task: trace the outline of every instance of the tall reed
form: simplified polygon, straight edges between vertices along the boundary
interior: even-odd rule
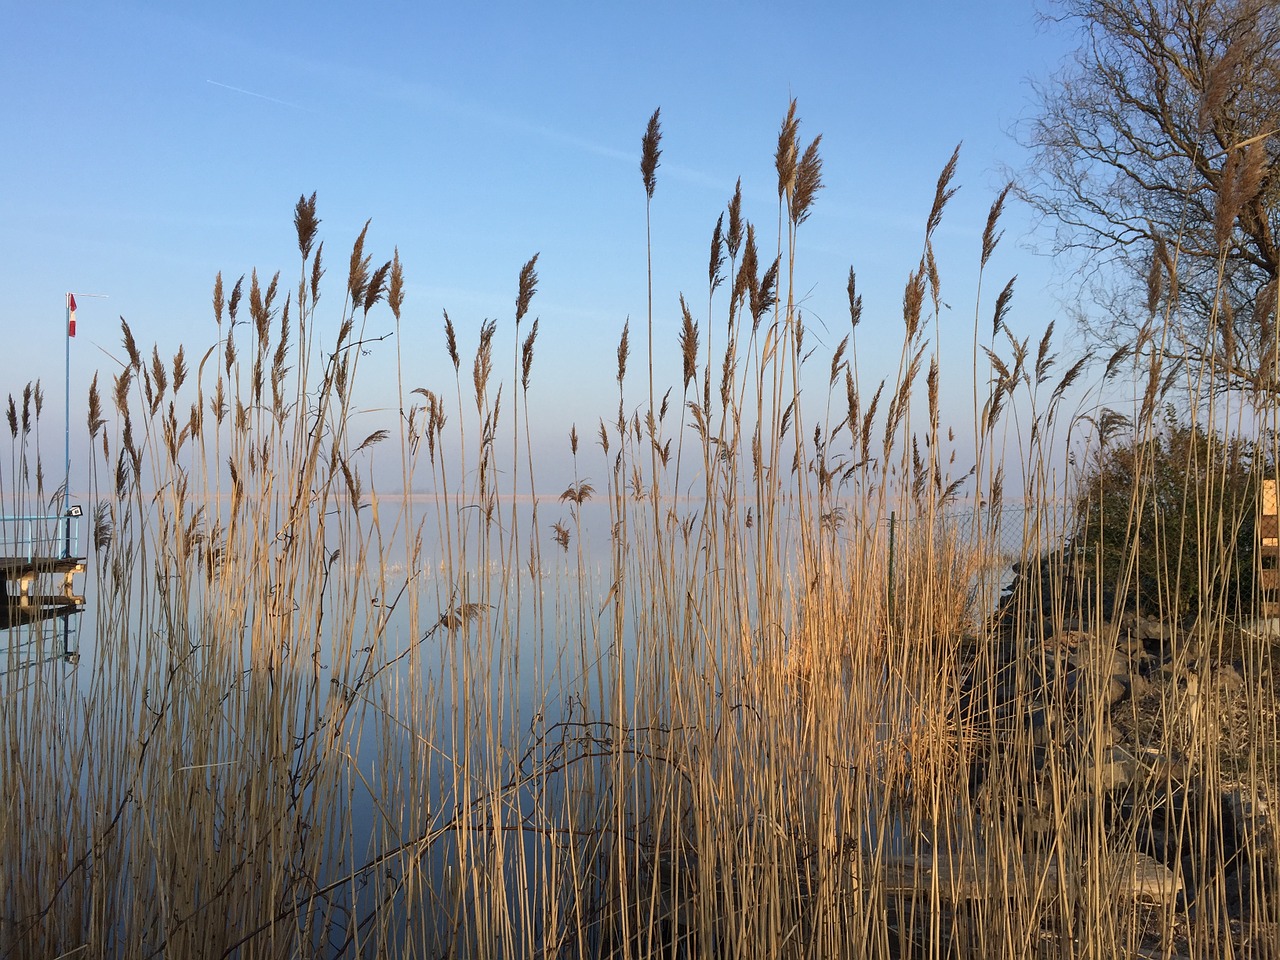
[[[1155,320],[1133,355],[1115,356],[1084,394],[1086,361],[1058,361],[1051,332],[1023,340],[1010,324],[1013,283],[974,304],[973,369],[953,372],[942,355],[942,273],[933,242],[955,188],[958,153],[944,164],[904,288],[899,364],[881,380],[860,369],[856,336],[863,306],[853,269],[847,277],[850,329],[819,359],[799,304],[796,267],[823,182],[819,136],[802,145],[793,102],[777,140],[778,231],[773,261],[738,187],[712,233],[706,316],[694,315],[695,291],[661,294],[681,307],[675,386],[659,400],[650,303],[647,403],[631,390],[629,325],[617,345],[618,406],[589,427],[565,424],[574,482],[562,492],[539,488],[528,395],[538,390],[535,256],[519,271],[514,322],[460,330],[445,312],[440,334],[451,371],[422,370],[399,347],[399,331],[430,313],[408,301],[399,253],[375,268],[365,225],[352,247],[342,303],[329,300],[315,194],[294,208],[300,263],[296,286],[257,276],[214,284],[211,347],[144,352],[124,322],[119,371],[89,394],[92,601],[80,665],[35,658],[14,629],[2,687],[0,951],[9,956],[718,956],[1019,957],[1275,954],[1277,728],[1269,639],[1203,589],[1191,626],[1108,615],[1098,570],[1079,561],[1071,454],[1096,442],[1097,398],[1126,377],[1146,386],[1129,418],[1141,434],[1176,387],[1215,424],[1242,430],[1271,409],[1211,389],[1211,371],[1173,381]],[[367,317],[386,308],[394,316],[400,403],[396,422],[366,433],[355,426],[362,353],[392,348],[365,337]],[[26,502],[34,436],[11,398],[7,504]],[[940,400],[948,377],[973,377],[975,431],[959,441]],[[1004,192],[993,203],[978,253],[982,276],[995,269]],[[657,180],[658,113],[643,138],[647,228]],[[1214,583],[1224,530],[1197,526],[1204,584]],[[382,492],[371,460],[395,441],[399,489]],[[1208,503],[1218,481],[1188,468],[1187,502]],[[990,606],[1011,561],[1024,572],[996,617]],[[498,382],[495,351],[512,349],[512,382]],[[1145,485],[1135,483],[1129,513],[1141,517]],[[1138,659],[1170,680],[1141,680]],[[1126,540],[1127,555],[1165,547]]]

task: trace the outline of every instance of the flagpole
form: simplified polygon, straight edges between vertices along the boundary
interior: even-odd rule
[[[71,332],[72,295],[69,291],[66,295],[65,308],[64,340],[65,344],[65,374],[64,421],[64,475],[62,513],[65,518],[69,507],[69,483],[70,463],[69,440],[70,398],[70,374],[69,355]]]
[[[63,406],[63,517],[67,517],[72,497],[72,338],[76,333],[76,294],[67,292],[67,321],[63,329],[63,339],[65,343],[65,362],[67,373]],[[82,293],[80,297],[91,297],[106,300],[106,293]],[[63,520],[67,524],[68,540],[70,532],[70,520]]]

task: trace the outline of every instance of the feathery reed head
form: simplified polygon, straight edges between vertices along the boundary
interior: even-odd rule
[[[1167,257],[1166,244],[1163,237],[1153,231],[1151,261],[1147,276],[1147,309],[1149,317],[1154,317],[1157,312],[1164,287],[1163,264]]]
[[[1056,356],[1050,352],[1054,327],[1054,322],[1050,321],[1045,330],[1038,348],[1035,364],[1035,378],[1037,384],[1043,383],[1047,378],[1048,373],[1056,361]]]
[[[753,320],[753,330],[758,326],[762,319],[777,303],[777,285],[782,257],[778,256],[756,283],[750,286],[750,310]],[[797,335],[802,327],[797,324]],[[801,345],[797,341],[797,351]]]
[[[924,267],[934,311],[936,317],[940,311],[941,307],[940,291],[941,287],[939,272],[933,246],[931,239],[926,239],[925,246]]]
[[[733,301],[740,303],[745,302],[749,303],[757,301],[759,292],[758,257],[753,224],[747,223],[746,241],[733,292]]]
[[[780,129],[775,154],[775,164],[778,180],[778,198],[790,195],[794,189],[797,172],[798,148],[797,138],[799,121],[796,116],[797,101],[792,99]]]
[[[847,412],[846,421],[855,443],[860,419],[860,401],[856,385],[850,368],[847,364],[844,370],[846,401]]]
[[[390,434],[388,430],[384,429],[379,429],[369,434],[365,438],[358,446],[353,453],[358,453],[387,439]]]
[[[561,521],[557,521],[552,524],[553,538],[557,545],[567,552],[570,542],[570,531]]]
[[[484,398],[492,369],[492,341],[496,328],[496,320],[487,320],[482,324],[479,344],[473,366],[473,383],[477,408],[478,412],[482,411]]]
[[[216,276],[213,294],[213,304],[215,315],[215,319],[218,326],[221,326],[223,315],[224,303],[223,284],[221,271],[219,271]]]
[[[736,368],[736,355],[734,341],[731,337],[726,347],[722,365],[721,378],[719,390],[722,407],[725,411],[729,410],[733,394],[733,387]]]
[[[851,326],[855,331],[861,319],[863,306],[862,296],[857,293],[855,272],[852,265],[849,270],[847,288]]]
[[[402,265],[398,253],[398,245],[393,252],[389,285],[387,292],[387,301],[397,322],[401,320],[401,310],[404,298],[404,291],[403,286],[404,282]]]
[[[1014,275],[1008,282],[997,298],[993,320],[993,336],[1000,330],[1004,323],[1010,304],[1017,275]]]
[[[232,325],[236,324],[238,310],[242,295],[242,288],[244,277],[243,273],[238,279],[232,291],[228,304],[228,316],[229,320]]]
[[[527,312],[532,298],[537,289],[538,277],[535,267],[539,256],[536,252],[523,266],[520,272],[518,286],[518,293],[516,303],[516,324],[518,325]]]
[[[1075,361],[1066,371],[1051,395],[1051,402],[1056,402],[1076,381],[1083,373],[1092,357],[1086,353]]]
[[[1225,49],[1210,62],[1198,105],[1197,121],[1201,132],[1210,132],[1221,113],[1229,93],[1240,81],[1241,59],[1246,56],[1247,46],[1239,39],[1226,45]]]
[[[796,170],[794,181],[794,188],[790,196],[791,219],[794,225],[798,226],[808,218],[817,192],[824,186],[821,175],[822,162],[818,150],[822,137],[818,134],[805,150]]]
[[[679,345],[681,350],[683,363],[683,387],[687,392],[689,384],[696,374],[697,354],[699,335],[698,327],[693,319],[682,293],[679,298],[682,314],[682,326],[679,338]]]
[[[102,551],[110,545],[114,528],[108,504],[104,501],[95,505],[92,514],[92,540],[95,551]]]
[[[991,205],[982,237],[982,250],[980,264],[984,269],[1003,235],[1003,231],[997,232],[998,221],[1002,213],[1005,201],[1012,188],[1012,184],[1006,184]]]
[[[152,413],[156,410],[161,402],[167,388],[168,380],[166,369],[158,351],[158,345],[153,345],[153,352],[151,360],[151,373],[150,378],[155,387],[156,393],[156,399],[152,406]]]
[[[456,373],[459,368],[460,362],[455,331],[446,309],[443,314],[444,319],[447,351]]]
[[[923,270],[912,272],[904,289],[903,300],[903,312],[907,338],[909,341],[914,338],[919,327],[924,297],[925,281]]]
[[[584,480],[576,484],[570,484],[559,497],[560,502],[570,502],[576,506],[580,506],[594,495],[594,488],[590,482]]]
[[[936,352],[931,358],[930,366],[926,376],[927,398],[927,406],[931,433],[936,434],[939,424],[940,409],[939,404],[939,366]]]
[[[363,295],[363,311],[366,316],[371,308],[380,300],[385,292],[387,277],[391,269],[392,261],[387,261],[373,272]]]
[[[945,205],[957,193],[958,187],[952,187],[951,182],[957,169],[960,145],[957,145],[950,158],[940,174],[937,182],[934,201],[927,221],[926,236],[931,236],[940,223]]]
[[[309,258],[320,221],[316,214],[316,201],[317,195],[314,191],[310,198],[301,195],[295,207],[294,218],[294,223],[297,235],[299,249],[304,260]]]
[[[625,376],[627,361],[629,354],[629,317],[624,323],[624,328],[622,332],[617,350],[617,379],[620,389]]]
[[[274,302],[278,293],[279,285],[280,272],[276,271],[268,285],[264,295],[264,300],[263,307],[268,319],[272,316],[274,309]]]
[[[1236,220],[1243,214],[1258,195],[1267,167],[1265,145],[1253,141],[1246,146],[1229,149],[1221,171],[1214,222],[1214,240],[1220,249],[1225,249],[1229,244]]]
[[[522,346],[522,354],[521,365],[522,369],[521,380],[522,389],[527,392],[529,384],[530,372],[534,354],[534,346],[539,326],[539,320],[536,318]]]
[[[735,190],[728,207],[729,219],[728,231],[726,235],[726,243],[731,259],[737,257],[743,238],[743,223],[741,215],[742,196],[741,191],[741,177],[736,180]]]
[[[325,271],[322,267],[322,253],[324,244],[323,240],[316,249],[315,256],[313,260],[310,281],[311,303],[313,307],[317,304],[320,296],[319,283]]]
[[[260,286],[255,268],[251,273],[250,300],[250,316],[256,332],[260,349],[264,347],[269,337],[270,317],[270,308],[268,299]],[[271,283],[270,296],[273,300],[278,273]]]
[[[128,401],[129,393],[132,383],[133,367],[124,367],[114,380],[113,399],[117,413],[124,417],[128,416]]]
[[[371,219],[366,221],[352,248],[349,263],[348,292],[353,310],[359,309],[363,301],[369,280],[369,271],[371,263],[371,255],[364,254],[364,246],[368,229],[371,223]]]
[[[91,439],[95,437],[98,431],[106,422],[102,417],[102,410],[98,384],[98,376],[96,371],[90,385],[88,400],[88,430]]]
[[[123,337],[122,342],[129,360],[128,366],[135,370],[140,369],[142,364],[140,352],[127,321],[121,315],[120,319]]]
[[[717,221],[711,242],[710,255],[708,274],[710,291],[714,293],[724,280],[723,272],[724,256],[723,250],[724,244],[723,229],[724,215],[722,211]]]
[[[844,354],[848,346],[850,334],[845,336],[838,345],[832,356],[830,366],[829,387],[833,387],[841,370],[846,369],[848,365],[844,358]]]
[[[661,133],[659,120],[660,108],[655,110],[648,122],[647,128],[642,140],[642,150],[640,167],[647,198],[652,200],[656,186],[656,170],[659,165]]]

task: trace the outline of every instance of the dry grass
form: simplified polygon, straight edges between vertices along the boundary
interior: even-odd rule
[[[79,666],[25,662],[13,642],[0,705],[6,748],[0,761],[0,952],[7,956],[1067,957],[1275,955],[1277,725],[1269,688],[1270,644],[1236,631],[1240,685],[1202,685],[1154,684],[1128,707],[1107,704],[1110,659],[1072,657],[1064,620],[1090,598],[1065,574],[1036,588],[998,629],[976,600],[999,555],[1042,556],[1061,540],[1058,431],[1085,429],[1066,404],[1082,367],[1055,368],[1047,331],[1037,350],[1008,331],[1011,284],[995,300],[993,324],[974,305],[975,436],[957,443],[940,414],[937,326],[942,283],[931,240],[954,190],[955,157],[945,166],[904,295],[901,361],[891,377],[865,385],[856,363],[861,300],[849,271],[850,332],[827,361],[813,361],[792,279],[805,224],[822,183],[817,137],[802,150],[794,104],[778,138],[778,253],[765,264],[738,191],[712,233],[707,314],[700,325],[682,296],[680,417],[654,403],[652,344],[647,405],[628,398],[629,329],[617,350],[618,412],[598,422],[598,450],[579,450],[577,426],[568,427],[575,480],[547,514],[517,505],[537,487],[525,396],[537,388],[536,325],[520,330],[536,290],[535,256],[518,277],[511,384],[498,388],[494,355],[512,324],[483,326],[467,379],[464,347],[446,313],[443,330],[455,384],[401,385],[405,415],[391,432],[352,432],[365,318],[384,301],[400,324],[405,279],[398,255],[375,268],[362,230],[350,256],[345,303],[324,308],[314,195],[295,210],[301,260],[296,289],[251,280],[214,288],[217,343],[199,353],[147,357],[124,326],[124,363],[105,405],[95,384],[89,399],[94,515],[92,639]],[[37,392],[8,404],[12,446],[5,504],[40,496]],[[431,504],[377,490],[369,457],[398,443],[403,489],[433,488]],[[1032,504],[1016,550],[982,519],[1011,497]],[[1111,783],[1120,733],[1142,729],[1141,771],[1122,789]],[[1223,649],[1224,624],[1156,665],[1183,670]],[[1158,344],[1130,371],[1150,385],[1137,413],[1151,420],[1162,382]],[[660,136],[656,111],[643,141],[646,199],[654,201]],[[961,495],[989,502],[962,538],[944,523]],[[1228,692],[1244,727],[1224,752],[1214,717]],[[981,267],[992,265],[1003,193],[983,230]],[[1121,628],[1094,620],[1085,634],[1113,656]],[[1167,877],[1146,860],[1158,838],[1178,845]],[[1231,861],[1218,858],[1227,818],[1245,832]],[[898,521],[890,605],[887,524]]]

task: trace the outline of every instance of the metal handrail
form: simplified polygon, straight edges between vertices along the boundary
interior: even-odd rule
[[[15,550],[25,546],[25,559],[30,563],[38,557],[45,559],[52,557],[69,558],[79,554],[79,516],[71,513],[58,515],[0,516],[0,525],[11,524],[23,524],[22,533],[11,541],[6,535],[3,542],[7,545],[11,542]],[[37,524],[44,525],[45,530],[50,522],[55,525],[52,535],[43,532],[37,533]],[[51,548],[48,553],[36,554],[37,546],[46,544]]]

